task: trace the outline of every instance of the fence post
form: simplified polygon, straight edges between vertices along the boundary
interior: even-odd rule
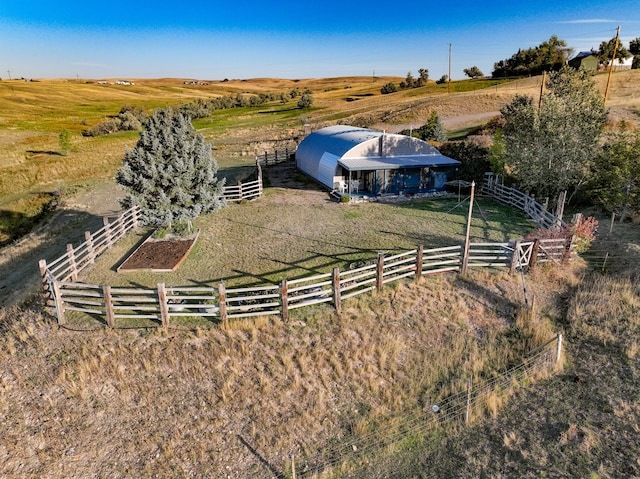
[[[423,264],[424,248],[422,244],[418,246],[417,251],[416,263],[415,268],[416,273],[415,274],[415,282],[419,282],[422,276]]]
[[[562,339],[563,341],[562,333],[558,333],[557,338],[556,357],[556,363],[559,363],[561,358],[562,348]]]
[[[96,258],[96,254],[93,240],[91,232],[87,231],[86,230],[84,234],[85,238],[85,241],[87,245],[88,255],[88,260],[90,263],[94,263]]]
[[[283,279],[281,283],[280,289],[281,303],[282,315],[282,319],[285,323],[289,320],[288,305],[288,284],[287,279]]]
[[[470,409],[471,405],[472,385],[472,380],[473,379],[469,378],[468,383],[467,399],[466,406],[465,418],[465,422],[467,425],[470,421]]]
[[[107,324],[110,328],[114,328],[115,324],[115,319],[114,314],[113,303],[111,293],[111,285],[103,285],[103,292],[105,307],[105,312]]]
[[[333,270],[332,282],[333,298],[333,302],[336,310],[340,315],[341,309],[341,301],[340,278],[340,271],[338,267],[334,267]]]
[[[242,183],[243,182],[239,182],[238,185],[238,196],[240,201],[243,200]]]
[[[162,327],[167,327],[169,324],[169,310],[167,300],[165,283],[158,283],[157,286],[158,296],[159,302]]]
[[[126,232],[124,226],[124,218],[122,213],[120,213],[117,218],[116,220],[118,227],[117,239],[123,238]]]
[[[535,267],[540,246],[540,241],[537,237],[534,241],[531,252],[531,257],[530,257],[528,269],[531,270]]]
[[[76,264],[75,259],[74,249],[72,244],[67,244],[67,256],[69,261],[69,265],[71,270],[71,277],[73,281],[77,281],[78,279],[77,268]]]
[[[467,222],[462,263],[461,273],[465,275],[467,270],[468,264],[468,259],[470,247],[470,232],[472,215],[474,198],[475,190],[475,181],[472,181],[471,189],[471,193],[469,207]]]
[[[38,262],[39,266],[40,274],[41,278],[44,292],[50,294],[51,294],[49,283],[47,264],[46,260],[42,259]]]
[[[519,264],[522,269],[522,267],[520,259],[520,241],[515,241],[510,266],[509,274],[512,275],[514,274],[516,269]]]
[[[571,236],[571,238],[568,247],[565,244],[565,246],[567,249],[568,258],[570,259],[572,254],[573,254],[573,250],[575,246],[577,236],[575,234]]]
[[[380,252],[378,254],[377,263],[376,286],[377,291],[381,291],[383,287],[384,260],[384,253]]]
[[[113,241],[110,222],[108,217],[103,217],[103,223],[105,230],[105,234],[107,241],[106,249],[111,248]]]
[[[133,224],[132,228],[136,228],[138,227],[139,217],[139,210],[137,206],[135,206],[130,209],[132,218],[132,222]]]
[[[218,287],[218,291],[219,311],[221,321],[226,322],[227,320],[227,312],[226,295],[226,291],[224,283],[220,282]]]
[[[64,307],[64,301],[63,301],[60,287],[60,283],[57,281],[53,281],[53,293],[56,310],[58,318],[58,322],[59,326],[63,326],[66,322]]]

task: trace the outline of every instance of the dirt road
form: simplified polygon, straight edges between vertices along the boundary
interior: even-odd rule
[[[120,209],[119,198],[123,195],[113,181],[100,184],[89,190],[64,200],[63,206],[50,218],[33,232],[10,245],[0,249],[0,308],[19,305],[41,289],[38,264],[40,259],[52,260],[64,254],[67,243],[78,244],[84,240],[84,231],[97,231],[103,224],[103,217],[116,217]]]

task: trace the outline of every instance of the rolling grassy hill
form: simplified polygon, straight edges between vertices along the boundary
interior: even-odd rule
[[[413,435],[391,448],[373,449],[357,467],[325,471],[324,477],[380,478],[435,477],[615,478],[640,476],[640,398],[638,252],[639,226],[617,224],[605,245],[616,261],[615,275],[606,276],[579,261],[567,268],[542,268],[527,278],[527,289],[536,296],[537,314],[529,319],[521,314],[522,288],[519,278],[488,271],[466,277],[440,276],[346,303],[341,317],[323,308],[295,315],[290,323],[268,320],[231,323],[227,328],[187,331],[107,331],[89,334],[60,330],[37,296],[21,306],[0,309],[0,476],[11,478],[69,477],[289,477],[290,457],[330,450],[338,439],[354,432],[372,440],[409,426],[397,417],[415,417],[431,404],[429,399],[446,393],[453,378],[469,370],[491,373],[506,367],[505,359],[523,354],[534,336],[546,337],[562,330],[566,338],[565,368],[560,374],[505,394],[492,415],[476,418],[471,426],[440,430],[432,435]],[[534,93],[540,89],[536,78],[450,95],[443,91],[408,91],[382,97],[377,92],[388,79],[357,79],[232,81],[191,88],[177,80],[139,81],[133,88],[48,81],[30,83],[0,82],[0,145],[7,155],[1,161],[3,211],[36,193],[59,188],[108,180],[119,165],[124,147],[135,142],[135,133],[95,138],[80,137],[78,132],[129,103],[150,108],[210,94],[269,91],[310,84],[317,102],[301,115],[289,105],[271,104],[252,111],[225,112],[197,126],[214,144],[222,169],[252,163],[255,150],[290,141],[306,120],[317,126],[337,120],[378,126],[404,125],[422,121],[433,108],[445,118],[495,111],[517,93]],[[637,71],[616,75],[610,106],[618,118],[634,118],[638,109]],[[68,156],[57,155],[57,134],[62,125],[74,131],[74,147]],[[54,229],[50,225],[39,232],[43,243]],[[61,236],[80,225],[58,227]]]

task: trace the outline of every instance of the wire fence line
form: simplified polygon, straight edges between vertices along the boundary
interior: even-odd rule
[[[470,378],[461,377],[459,383],[466,383],[465,387],[459,387],[457,392],[441,398],[433,404],[426,406],[422,412],[393,418],[394,422],[401,425],[394,430],[387,428],[383,431],[376,430],[363,434],[352,433],[342,437],[316,453],[293,456],[288,474],[293,473],[296,478],[318,478],[331,474],[332,468],[345,467],[353,473],[358,471],[359,463],[372,461],[374,454],[379,453],[390,447],[401,445],[404,441],[425,438],[430,433],[440,428],[454,427],[472,422],[477,417],[482,417],[487,410],[492,409],[489,405],[491,397],[507,394],[514,389],[553,371],[561,361],[563,336],[559,334],[538,348],[526,354],[522,362],[497,375],[487,379],[474,381]]]

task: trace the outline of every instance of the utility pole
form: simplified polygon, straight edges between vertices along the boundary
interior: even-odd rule
[[[451,72],[452,52],[452,45],[450,42],[449,46],[449,50],[448,79],[448,92],[450,95],[451,91]]]
[[[10,70],[7,70],[8,74],[9,80],[11,80],[11,75]]]
[[[614,67],[614,63],[617,52],[619,42],[620,26],[618,26],[615,41],[614,49],[611,61],[605,92],[604,97],[604,103],[606,103],[608,96],[609,88]]]

